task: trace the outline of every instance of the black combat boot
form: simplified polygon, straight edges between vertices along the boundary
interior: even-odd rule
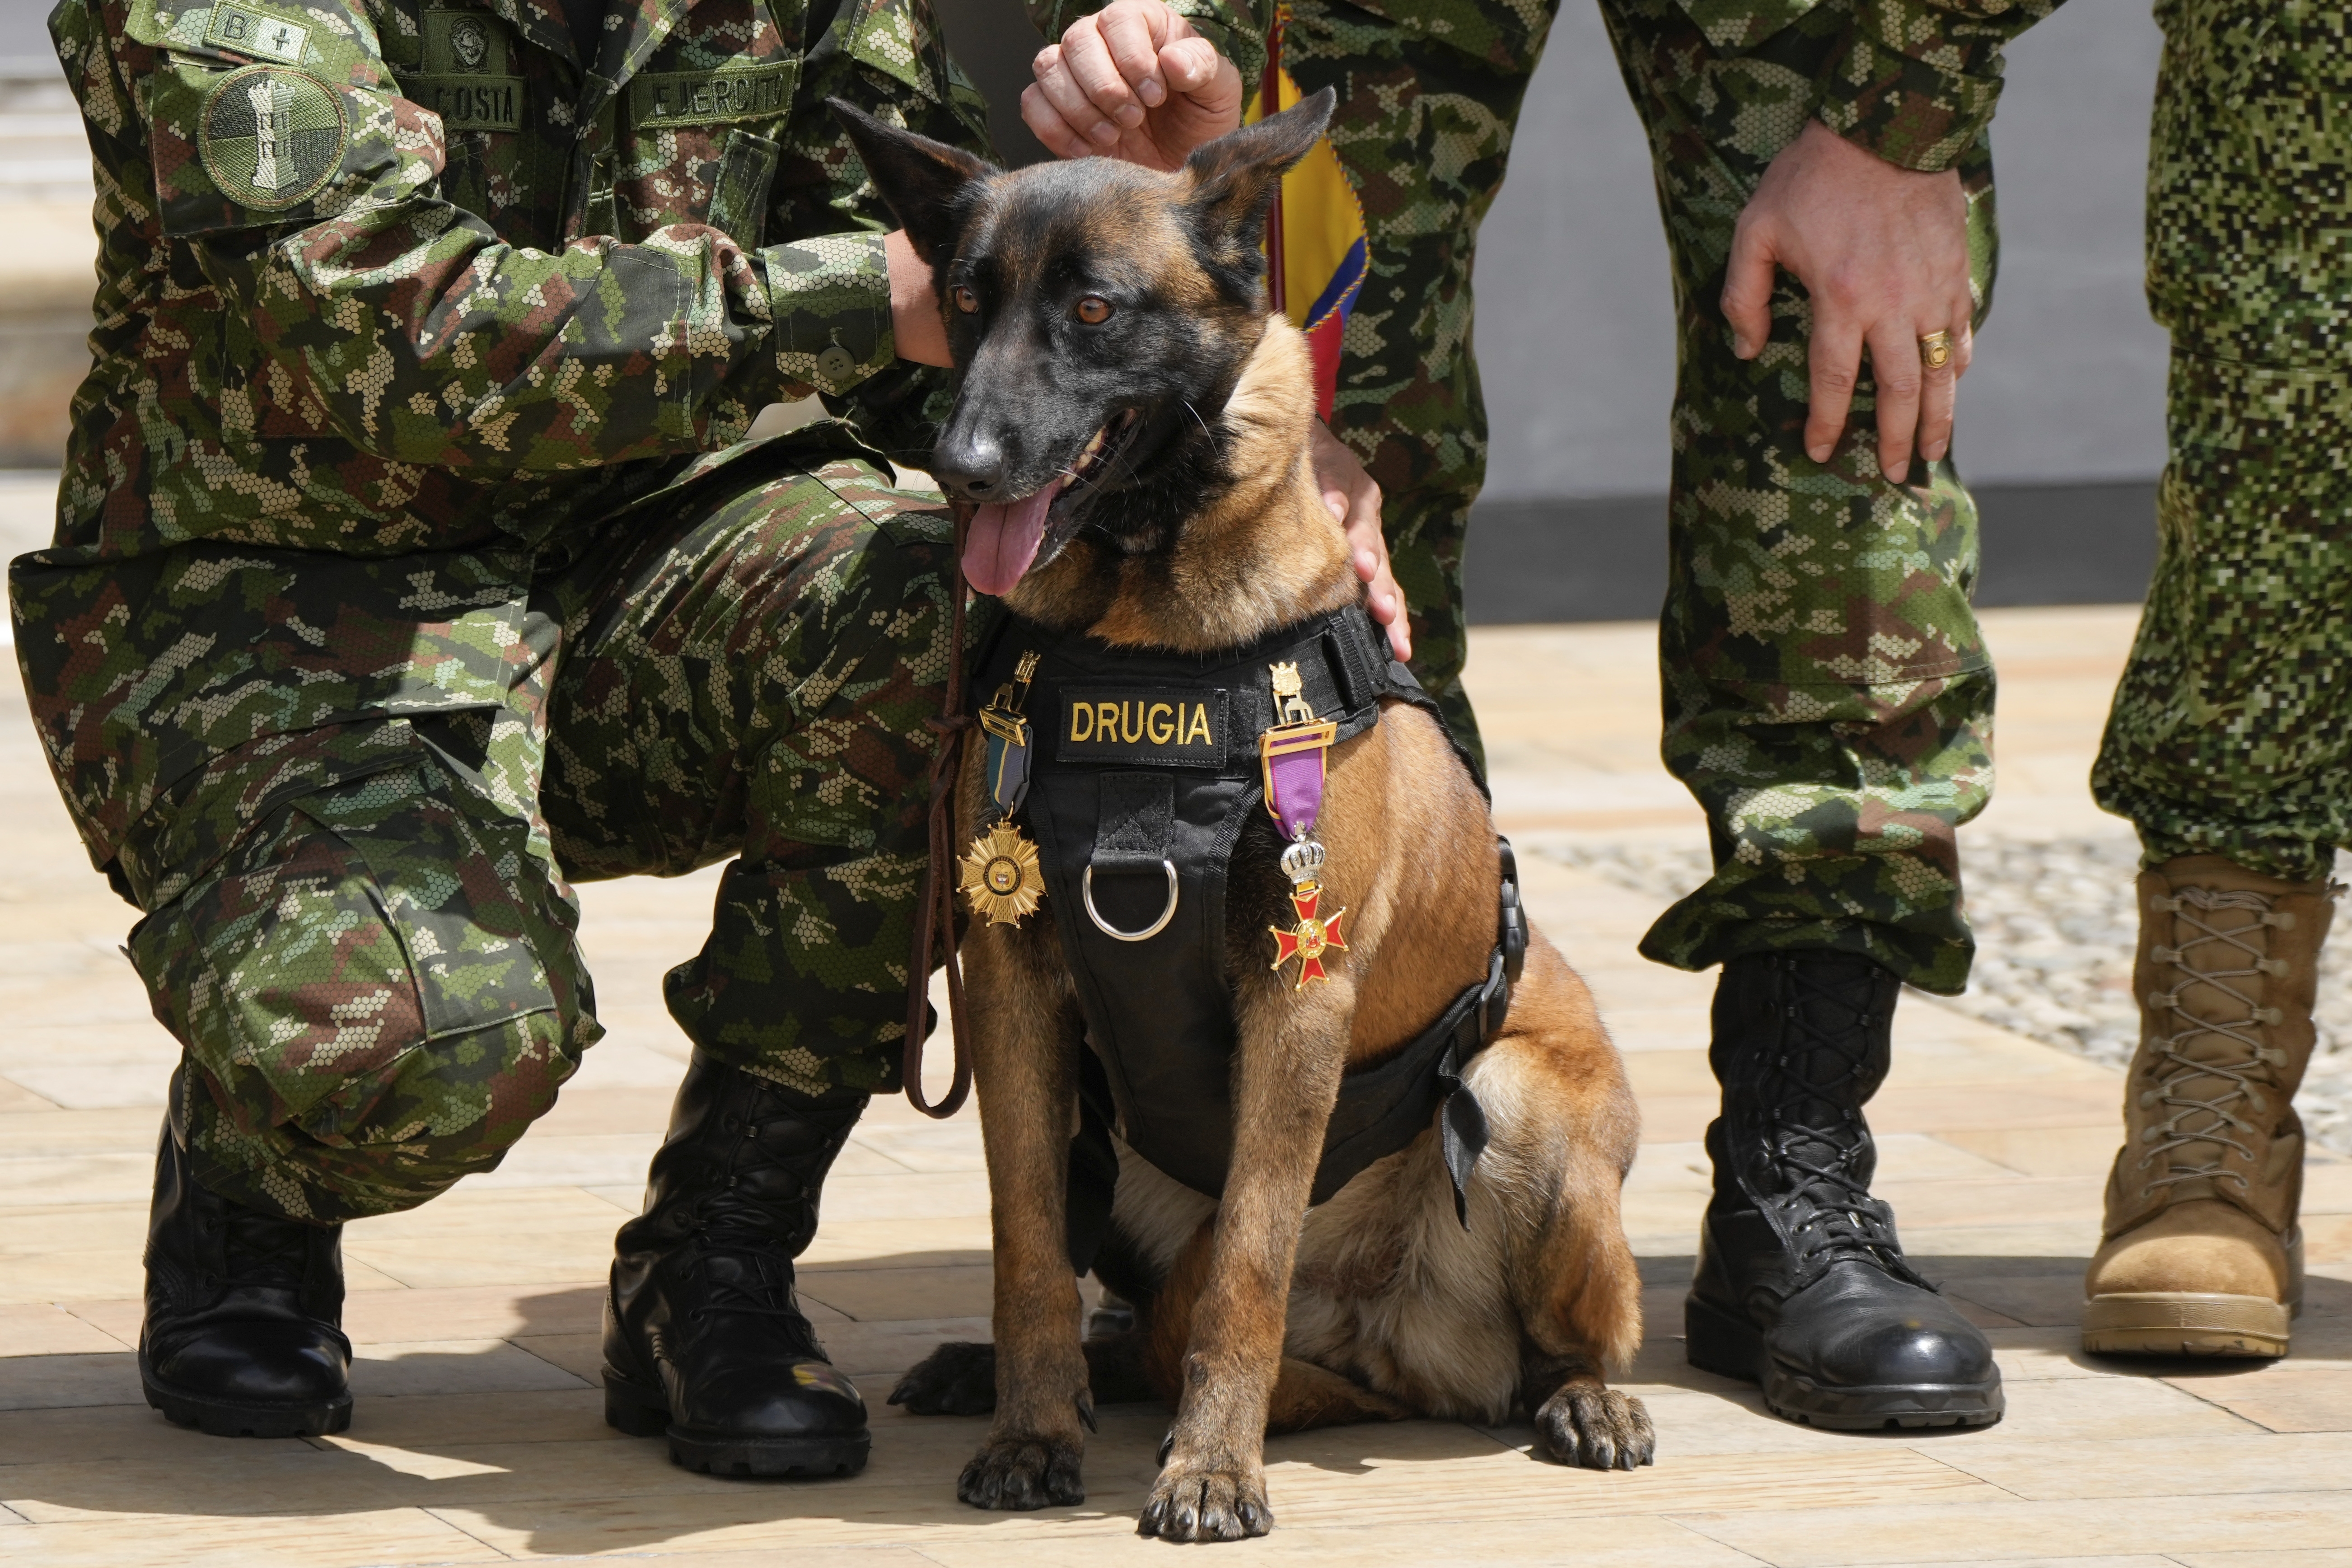
[[[865,1106],[863,1098],[819,1109],[749,1073],[717,1063],[698,1051],[681,1085],[666,1142],[653,1161],[644,1213],[620,1228],[604,1320],[607,1424],[634,1436],[667,1435],[674,1462],[693,1469],[749,1476],[854,1474],[865,1468],[870,1442],[864,1403],[852,1383],[831,1365],[795,1299],[793,1260],[814,1237],[821,1183]]]
[[[1984,1425],[1999,1419],[2005,1405],[1989,1342],[1904,1260],[1889,1205],[1868,1195],[1876,1155],[1861,1111],[1890,1068],[1892,1015],[1902,986],[1894,974],[1864,958],[1823,951],[1748,955],[1725,963],[1714,1002],[1711,1065],[1723,1089],[1723,1111],[1706,1134],[1716,1177],[1686,1312],[1687,1360],[1703,1369],[1760,1383],[1769,1408],[1785,1418],[1843,1430]]]
[[[159,1152],[147,1250],[145,1305],[138,1361],[147,1402],[172,1421],[215,1435],[278,1437],[339,1433],[349,1426],[353,1404],[348,1383],[352,1347],[339,1327],[344,1290],[340,1253],[341,1226],[306,1224],[247,1207],[202,1187],[190,1166],[182,1077],[175,1072]]]

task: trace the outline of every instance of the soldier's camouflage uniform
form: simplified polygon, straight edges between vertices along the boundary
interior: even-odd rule
[[[1923,989],[1955,993],[1964,984],[1973,948],[1960,905],[1955,833],[1988,799],[1994,678],[1969,603],[1979,560],[1976,511],[1949,461],[1918,465],[1900,486],[1881,476],[1867,375],[1837,451],[1822,465],[1804,455],[1809,302],[1785,272],[1773,292],[1771,341],[1755,361],[1738,361],[1719,303],[1736,221],[1772,158],[1814,118],[1885,159],[1916,171],[1958,170],[1969,197],[1969,236],[1979,319],[1990,299],[1997,248],[1987,128],[1999,90],[2001,46],[2059,0],[1601,0],[1628,88],[1649,132],[1676,295],[1679,374],[1674,415],[1668,596],[1660,629],[1667,763],[1706,807],[1717,867],[1713,879],[1669,909],[1642,942],[1646,956],[1693,970],[1758,950],[1831,948],[1865,953]]]
[[[2093,782],[2099,803],[2137,824],[2149,865],[2183,854],[2217,853],[2269,876],[2301,881],[2326,877],[2336,847],[2351,844],[2352,645],[2345,608],[2352,600],[2352,7],[2307,0],[2168,0],[2156,8],[2167,42],[2157,97],[2148,183],[2147,279],[2153,314],[2171,331],[2168,465],[2159,490],[2159,559],[2137,642],[2116,698]]]
[[[90,857],[144,912],[130,947],[161,1017],[185,1046],[195,1170],[207,1186],[247,1204],[327,1221],[404,1208],[497,1163],[599,1035],[566,878],[678,873],[731,856],[707,947],[668,977],[669,1006],[700,1048],[811,1096],[892,1083],[933,714],[950,658],[944,616],[950,526],[840,423],[762,443],[742,439],[759,408],[817,387],[879,442],[916,446],[933,379],[894,363],[881,208],[822,99],[837,94],[925,133],[980,147],[980,104],[952,76],[922,1],[708,0],[615,0],[601,37],[576,47],[556,0],[66,0],[51,26],[93,145],[101,246],[91,374],[78,395],[54,545],[11,568],[17,654],[47,753]]]

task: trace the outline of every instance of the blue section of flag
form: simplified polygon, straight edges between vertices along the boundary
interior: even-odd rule
[[[1352,244],[1339,268],[1306,313],[1305,327],[1310,331],[1336,310],[1344,318],[1351,310],[1354,297],[1363,279],[1367,267],[1366,241],[1359,239]]]

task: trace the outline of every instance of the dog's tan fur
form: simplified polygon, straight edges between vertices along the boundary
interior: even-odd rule
[[[1627,1362],[1641,1339],[1638,1279],[1619,1220],[1619,1187],[1636,1149],[1637,1118],[1622,1067],[1581,982],[1543,938],[1533,939],[1505,1033],[1475,1058],[1467,1075],[1489,1117],[1493,1138],[1469,1185],[1470,1227],[1461,1227],[1433,1132],[1370,1168],[1312,1212],[1307,1195],[1342,1072],[1401,1048],[1485,971],[1495,932],[1499,865],[1486,805],[1432,719],[1392,701],[1375,728],[1333,749],[1321,824],[1328,902],[1349,910],[1349,949],[1326,983],[1299,990],[1268,969],[1264,933],[1234,930],[1238,1036],[1233,1158],[1221,1204],[1181,1187],[1124,1150],[1114,1223],[1159,1279],[1136,1344],[1092,1347],[1098,1377],[1122,1367],[1178,1405],[1171,1448],[1145,1514],[1146,1531],[1194,1540],[1260,1532],[1267,1522],[1261,1443],[1266,1431],[1414,1414],[1496,1421],[1523,1403],[1559,1457],[1601,1464],[1648,1458],[1649,1425],[1638,1404],[1604,1388],[1602,1369]],[[1091,1394],[1065,1237],[1066,1163],[1081,1027],[1071,981],[1046,919],[1018,929],[976,923],[966,942],[974,1063],[993,1199],[997,1403],[993,1429],[966,1475],[965,1495],[1035,1499],[1075,1479]],[[1355,600],[1361,589],[1307,462],[1312,387],[1302,338],[1280,318],[1268,321],[1222,419],[1239,483],[1153,559],[1124,559],[1083,535],[1007,595],[1010,607],[1049,628],[1083,628],[1110,643],[1189,650],[1218,649]],[[966,834],[980,831],[985,794],[974,749],[959,795]]]

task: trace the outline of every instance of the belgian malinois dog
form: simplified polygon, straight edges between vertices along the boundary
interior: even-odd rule
[[[1221,1202],[1178,1184],[1124,1148],[1101,1274],[1138,1306],[1133,1332],[1084,1342],[1066,1230],[1066,1177],[1084,1029],[1055,921],[1082,918],[1059,901],[1018,924],[972,921],[965,950],[994,1234],[994,1346],[946,1346],[908,1374],[893,1399],[921,1411],[994,1412],[992,1430],[957,1487],[965,1502],[998,1510],[1076,1503],[1093,1399],[1160,1397],[1178,1409],[1139,1531],[1174,1540],[1231,1540],[1268,1531],[1265,1434],[1412,1415],[1493,1422],[1523,1406],[1551,1458],[1604,1469],[1650,1463],[1654,1431],[1641,1403],[1604,1385],[1641,1341],[1639,1284],[1618,1206],[1639,1126],[1622,1063],[1580,980],[1541,936],[1532,936],[1505,1025],[1465,1068],[1490,1135],[1466,1186],[1466,1226],[1433,1130],[1309,1209],[1310,1187],[1342,1077],[1395,1053],[1488,971],[1504,873],[1488,808],[1474,775],[1428,711],[1389,700],[1375,726],[1330,748],[1320,825],[1323,890],[1350,922],[1320,984],[1267,968],[1268,927],[1290,917],[1273,820],[1254,809],[1232,852],[1225,940],[1234,1030],[1231,1155]],[[1007,172],[842,108],[870,174],[938,279],[961,390],[935,448],[933,472],[949,495],[978,505],[962,560],[970,582],[1034,626],[1089,634],[1105,645],[1187,654],[1238,647],[1303,619],[1360,603],[1363,590],[1309,465],[1312,374],[1303,337],[1267,308],[1259,241],[1280,175],[1310,150],[1333,107],[1329,91],[1202,147],[1174,174],[1098,158]],[[981,833],[990,796],[974,751],[958,789],[964,835]]]

